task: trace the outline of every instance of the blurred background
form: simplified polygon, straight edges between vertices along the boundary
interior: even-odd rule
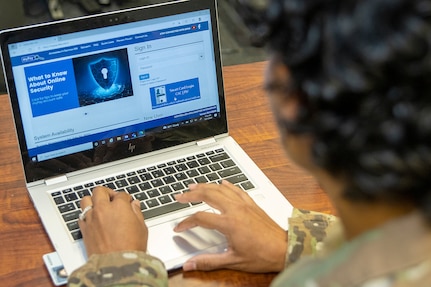
[[[76,17],[121,9],[160,3],[170,1],[168,0],[8,0],[0,0],[0,29],[4,29],[26,25]],[[239,16],[237,9],[236,0],[218,0],[219,24],[223,65],[232,65],[260,61],[266,58],[265,50],[261,48],[256,48],[251,45],[249,32]],[[0,75],[0,95],[6,92],[3,73],[1,70]]]

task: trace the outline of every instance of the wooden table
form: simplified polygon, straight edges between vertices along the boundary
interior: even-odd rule
[[[234,66],[224,67],[225,88],[226,92],[227,109],[231,134],[294,206],[301,208],[331,213],[334,212],[326,196],[315,181],[303,171],[291,163],[286,157],[279,144],[279,138],[262,87],[262,83],[265,66],[263,62]],[[53,248],[34,209],[25,189],[23,173],[20,164],[20,157],[18,149],[7,95],[0,95],[0,268],[0,286],[53,286],[41,259],[43,254],[53,251]],[[191,272],[185,273],[178,271],[170,274],[169,286],[268,286],[276,274],[253,274],[224,270],[210,272]]]

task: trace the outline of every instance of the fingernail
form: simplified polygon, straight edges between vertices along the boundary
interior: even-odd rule
[[[173,228],[174,232],[178,232],[179,233],[185,230],[183,229],[185,228],[181,228],[179,224],[177,225]]]
[[[191,184],[189,184],[188,187],[190,190],[196,188],[197,186],[197,184],[193,183]]]
[[[194,261],[187,261],[189,262],[185,262],[183,266],[183,270],[186,271],[192,271],[196,270],[197,266],[196,267],[196,262]]]

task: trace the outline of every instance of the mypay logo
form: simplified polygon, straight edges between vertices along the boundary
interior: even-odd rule
[[[40,60],[44,60],[44,58],[39,56],[40,55],[28,55],[21,57],[21,59],[22,63],[27,63],[36,61]]]

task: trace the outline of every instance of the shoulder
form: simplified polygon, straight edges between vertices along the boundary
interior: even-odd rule
[[[414,213],[395,219],[376,229],[370,231],[352,240],[343,243],[331,252],[318,253],[315,257],[302,258],[296,263],[287,268],[274,282],[274,286],[387,286],[428,286],[431,281],[431,228],[426,224],[419,213]]]

